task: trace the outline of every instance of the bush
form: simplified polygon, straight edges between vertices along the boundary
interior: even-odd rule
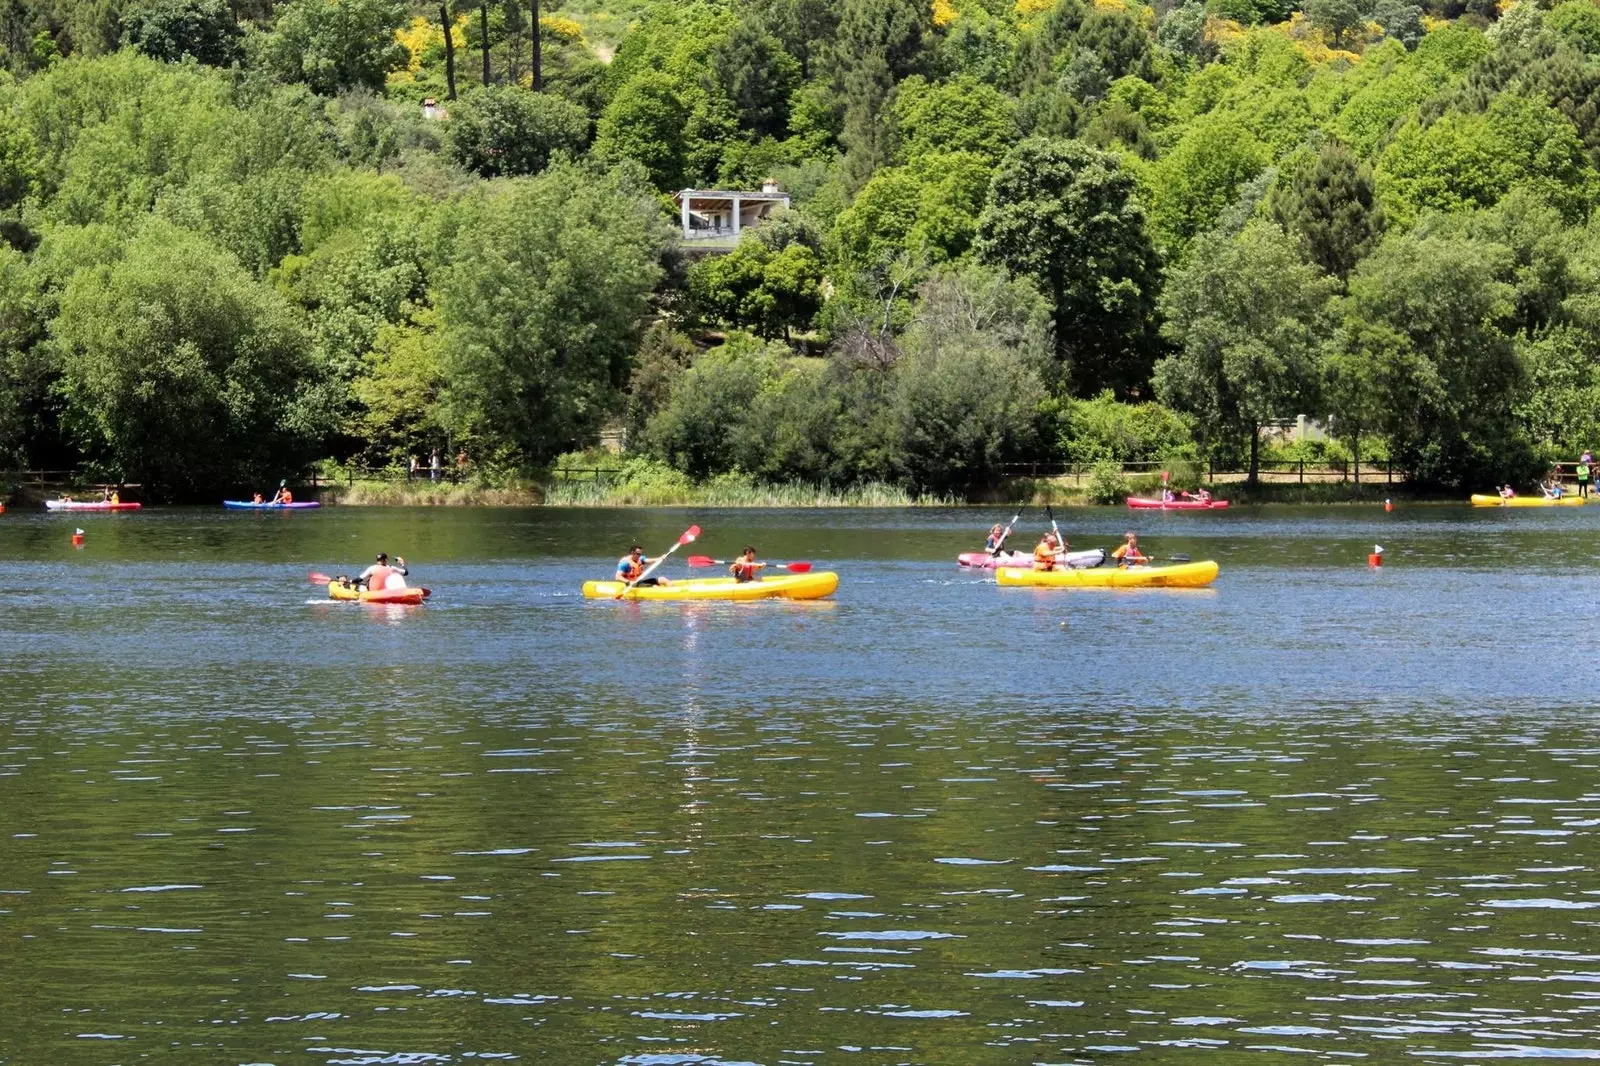
[[[519,88],[490,86],[476,90],[453,106],[448,127],[448,144],[452,155],[464,166],[486,177],[537,174],[549,166],[553,156],[560,153],[577,154],[584,148],[588,132],[588,116],[581,107],[557,96],[526,91]]]
[[[1072,462],[1097,462],[1104,460],[1126,463],[1197,458],[1197,452],[1190,419],[1168,407],[1152,402],[1133,404],[1118,402],[1108,389],[1092,399],[1071,401],[1064,413],[1064,426],[1058,443],[1065,459]]]
[[[1102,460],[1093,465],[1086,493],[1092,502],[1103,504],[1114,504],[1122,502],[1130,493],[1129,479],[1122,473],[1120,463],[1110,460]]]

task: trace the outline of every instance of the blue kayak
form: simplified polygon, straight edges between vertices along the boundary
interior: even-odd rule
[[[316,501],[285,503],[257,503],[249,501],[228,501],[224,500],[223,505],[226,509],[251,510],[299,510],[320,508],[320,502]]]

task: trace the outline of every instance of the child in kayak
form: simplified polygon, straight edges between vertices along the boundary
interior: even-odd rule
[[[642,545],[635,544],[630,547],[629,554],[620,559],[617,567],[616,580],[623,583],[635,582],[635,587],[665,586],[671,584],[666,578],[654,577],[639,579],[652,562],[643,555]]]
[[[1058,540],[1057,535],[1054,531],[1046,532],[1034,550],[1033,557],[1033,570],[1048,571],[1055,569],[1060,557],[1066,550],[1065,540]]]
[[[253,496],[252,502],[256,505],[262,505],[265,501],[263,495],[257,491]]]
[[[1003,528],[1000,524],[996,524],[991,529],[986,539],[984,550],[992,554],[997,551],[1004,539],[1004,532]]]
[[[1508,483],[1498,490],[1500,496],[1503,501],[1507,501],[1515,497],[1515,492],[1511,485]]]
[[[403,557],[396,557],[396,565],[390,566],[386,553],[380,552],[376,557],[375,563],[364,570],[356,579],[358,585],[363,585],[370,591],[398,590],[406,588],[404,577],[409,573]]]
[[[730,564],[729,570],[736,582],[743,583],[754,581],[757,576],[757,571],[768,564],[756,562],[756,552],[752,546],[746,546],[740,556]]]
[[[1136,532],[1130,530],[1126,535],[1126,542],[1112,552],[1112,557],[1118,561],[1118,565],[1124,568],[1149,562],[1151,558],[1142,554],[1138,545],[1138,537]]]

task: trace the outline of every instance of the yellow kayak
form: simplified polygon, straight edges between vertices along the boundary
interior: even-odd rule
[[[996,571],[997,584],[1004,586],[1088,588],[1093,587],[1126,588],[1199,588],[1210,584],[1218,577],[1219,567],[1215,561],[1201,561],[1166,566],[1043,571],[1015,568],[1002,568]]]
[[[632,600],[700,600],[745,601],[775,598],[806,600],[823,598],[832,594],[838,586],[837,573],[824,571],[797,575],[762,577],[752,581],[740,583],[731,578],[718,578],[675,580],[669,585],[631,588],[622,598]],[[621,581],[586,581],[582,590],[584,597],[590,599],[615,599],[624,586]]]
[[[1476,507],[1496,507],[1501,506],[1524,507],[1579,506],[1586,504],[1585,498],[1576,495],[1557,498],[1548,498],[1541,496],[1515,496],[1505,500],[1498,495],[1473,494],[1471,498],[1471,504]]]

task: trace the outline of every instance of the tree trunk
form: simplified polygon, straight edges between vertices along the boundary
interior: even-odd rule
[[[486,86],[491,82],[491,67],[487,9],[487,5],[481,5],[480,10],[480,19],[482,58],[482,84]]]
[[[1352,438],[1352,452],[1354,464],[1354,484],[1359,487],[1360,481],[1360,464],[1359,437]]]
[[[1247,482],[1253,488],[1258,485],[1260,428],[1258,424],[1252,423],[1252,435],[1250,453],[1250,461]]]
[[[450,16],[447,0],[441,0],[439,9],[445,44],[447,87],[447,98],[453,101],[457,99],[455,75],[455,61],[452,28],[452,20]]]
[[[543,89],[540,20],[540,7],[539,0],[531,0],[532,23],[531,28],[532,45],[531,50],[531,87],[534,92],[539,92]]]

